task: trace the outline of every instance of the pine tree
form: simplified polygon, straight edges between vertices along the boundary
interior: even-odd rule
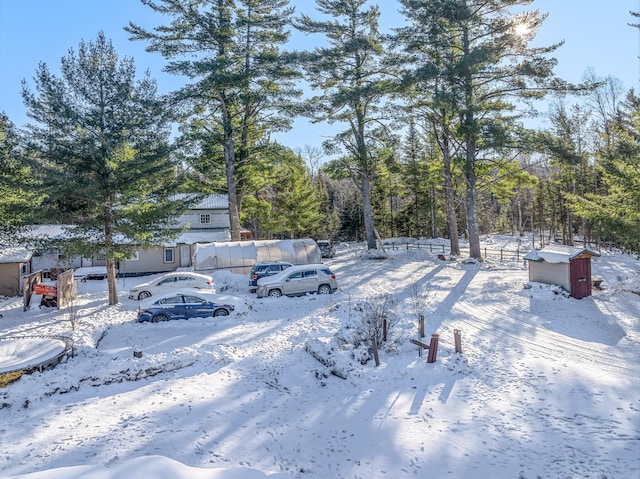
[[[389,84],[383,63],[383,38],[378,29],[379,9],[375,6],[366,7],[367,0],[316,0],[316,9],[329,20],[315,20],[306,14],[299,17],[296,25],[303,33],[323,35],[328,45],[306,53],[303,58],[308,81],[313,89],[320,92],[308,101],[309,113],[315,121],[326,121],[331,124],[344,124],[348,128],[324,143],[330,153],[345,152],[344,165],[360,188],[362,196],[366,242],[369,249],[377,249],[372,202],[372,186],[376,173],[376,165],[380,159],[376,154],[387,134],[378,128],[383,116],[379,103],[389,92]]]
[[[118,304],[115,267],[118,260],[129,257],[134,249],[161,243],[177,233],[169,227],[186,206],[185,202],[172,200],[171,195],[178,190],[174,167],[169,157],[169,127],[161,99],[157,95],[155,82],[146,74],[142,80],[136,80],[133,60],[129,57],[120,60],[111,43],[101,32],[95,42],[80,41],[77,54],[72,48],[62,60],[60,77],[53,75],[44,63],[40,64],[35,76],[35,94],[24,83],[23,96],[30,117],[35,123],[28,125],[28,153],[34,160],[34,168],[47,199],[39,209],[48,221],[55,219],[75,226],[64,246],[68,253],[91,257],[102,253],[106,257],[109,291],[109,304]]]
[[[248,191],[244,184],[243,167],[252,160],[256,145],[268,132],[286,130],[292,121],[291,102],[300,93],[293,82],[298,76],[290,56],[279,49],[289,38],[287,27],[293,9],[287,7],[288,0],[157,0],[141,0],[155,11],[174,18],[170,24],[148,30],[132,23],[126,28],[134,40],[144,40],[150,42],[146,50],[160,52],[169,62],[165,70],[171,73],[184,76],[195,81],[176,92],[174,101],[181,106],[186,117],[191,117],[190,136],[197,130],[205,151],[217,147],[221,153],[205,157],[204,162],[223,158],[229,202],[230,231],[232,240],[240,240],[240,221],[243,195]]]
[[[30,222],[30,214],[37,205],[40,199],[38,194],[30,184],[33,180],[29,169],[25,167],[21,158],[20,138],[13,124],[4,113],[0,113],[0,247],[13,246],[17,243],[16,236],[20,229]]]
[[[589,220],[593,224],[601,238],[621,247],[640,252],[640,98],[630,91],[610,130],[610,137],[605,141],[605,145],[600,154],[600,166],[603,182],[603,191],[596,193],[591,192],[584,195],[570,195],[569,198],[577,214]]]
[[[511,14],[509,8],[530,5],[534,0],[399,0],[409,25],[399,30],[398,41],[412,57],[416,75],[423,80],[431,79],[444,95],[444,103],[452,114],[451,118],[459,119],[455,127],[455,136],[464,148],[464,171],[466,183],[466,199],[467,227],[471,257],[481,260],[477,207],[477,170],[483,158],[491,156],[492,152],[503,147],[515,118],[509,118],[514,109],[513,100],[525,101],[543,97],[549,87],[557,88],[564,87],[559,82],[553,83],[552,69],[555,64],[555,59],[548,59],[544,56],[554,51],[559,45],[534,49],[528,46],[544,19],[537,10]]]

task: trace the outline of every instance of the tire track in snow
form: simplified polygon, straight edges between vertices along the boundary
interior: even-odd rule
[[[575,361],[613,371],[635,374],[636,369],[628,364],[638,363],[638,357],[624,357],[612,354],[603,348],[597,348],[594,344],[570,339],[566,336],[550,330],[541,331],[539,325],[530,320],[520,317],[513,319],[497,302],[491,305],[471,303],[460,299],[454,306],[454,312],[459,312],[473,319],[463,319],[457,318],[456,321],[461,322],[477,330],[500,339],[506,339],[513,343],[521,344],[528,350],[542,353],[551,359],[563,360],[568,356]],[[536,340],[529,340],[521,335],[524,328]],[[514,327],[514,334],[508,328],[515,321],[519,322]]]

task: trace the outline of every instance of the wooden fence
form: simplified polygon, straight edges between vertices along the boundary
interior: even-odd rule
[[[492,258],[501,261],[520,261],[531,250],[526,248],[508,249],[493,249],[485,247],[480,249],[484,259]],[[385,249],[394,250],[407,249],[405,250],[416,249],[428,250],[430,253],[446,255],[451,253],[450,246],[451,245],[414,242],[416,243],[392,243],[383,245]],[[469,257],[469,247],[461,247],[459,255]]]

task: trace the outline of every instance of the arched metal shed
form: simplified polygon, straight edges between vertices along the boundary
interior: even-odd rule
[[[219,269],[241,274],[248,273],[256,262],[271,261],[286,261],[295,264],[301,264],[322,263],[321,253],[314,239],[295,239],[293,240],[218,242],[203,244],[198,244],[193,255],[193,269],[197,272],[210,273]]]

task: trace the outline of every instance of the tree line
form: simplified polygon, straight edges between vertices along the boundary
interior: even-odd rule
[[[470,256],[481,261],[480,235],[487,232],[536,233],[540,241],[606,242],[640,252],[640,99],[615,79],[588,72],[582,84],[572,85],[555,76],[553,52],[562,44],[534,48],[531,43],[547,15],[527,8],[534,0],[398,0],[404,24],[384,34],[379,28],[380,9],[366,0],[315,0],[315,14],[296,13],[286,0],[140,0],[167,20],[159,26],[128,24],[125,28],[133,41],[141,41],[166,60],[165,71],[185,78],[184,87],[161,96],[149,74],[137,78],[133,58],[120,57],[102,32],[63,57],[58,77],[42,62],[36,70],[34,91],[24,82],[22,93],[30,123],[19,131],[4,114],[0,116],[0,217],[4,244],[8,244],[22,225],[51,222],[74,225],[64,245],[69,254],[106,254],[111,302],[117,302],[114,264],[140,246],[157,244],[177,234],[170,225],[198,195],[176,201],[175,192],[222,193],[228,195],[231,239],[238,240],[243,226],[261,238],[306,236],[365,241],[369,249],[377,249],[377,238],[395,236],[448,237],[453,253],[459,253],[459,238],[463,235],[469,240]],[[337,133],[318,146],[295,151],[271,139],[276,132],[287,131],[298,116],[337,126]],[[525,128],[526,120],[548,96],[553,96],[549,129]],[[318,40],[313,50],[295,50],[289,41],[293,29]]]

